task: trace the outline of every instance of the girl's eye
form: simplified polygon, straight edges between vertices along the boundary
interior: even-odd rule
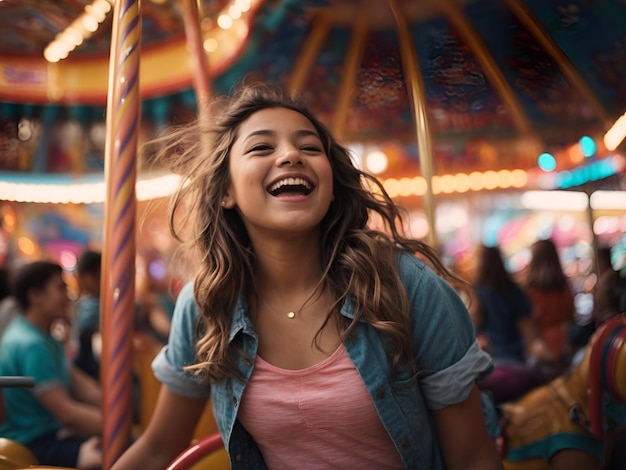
[[[257,144],[250,149],[249,152],[267,151],[272,149],[273,148],[269,145],[265,144]]]
[[[320,152],[321,150],[321,148],[319,146],[315,145],[308,145],[302,147],[302,150],[306,151],[315,152]]]

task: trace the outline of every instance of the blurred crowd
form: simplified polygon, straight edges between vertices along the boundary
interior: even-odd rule
[[[11,272],[5,269],[0,272],[0,376],[23,376],[35,379],[33,388],[21,387],[0,388],[2,408],[0,436],[25,446],[39,464],[81,469],[100,468],[102,457],[100,438],[102,426],[102,390],[100,382],[100,355],[102,350],[101,325],[101,289],[103,268],[101,251],[86,249],[77,257],[75,266],[68,270],[54,261],[41,260],[24,263]],[[136,299],[134,318],[134,335],[148,340],[158,348],[167,341],[177,289],[167,276],[167,269],[154,269],[154,259],[138,258],[135,283]],[[134,378],[133,422],[137,424],[141,384]]]

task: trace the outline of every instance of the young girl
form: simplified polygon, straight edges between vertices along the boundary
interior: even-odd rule
[[[398,232],[400,213],[378,181],[355,168],[347,151],[333,139],[328,130],[301,105],[270,87],[260,85],[244,87],[213,114],[215,123],[178,130],[162,151],[178,159],[173,168],[186,178],[174,200],[170,221],[175,236],[193,223],[189,238],[200,264],[194,280],[179,293],[168,344],[153,362],[154,373],[164,385],[150,427],[116,463],[114,469],[162,468],[188,446],[198,418],[209,397],[233,469],[283,469],[374,468],[378,469],[503,468],[486,428],[476,381],[492,370],[491,358],[478,347],[468,312],[446,280],[450,275],[431,248]],[[386,223],[386,233],[368,228],[370,213],[375,213]]]

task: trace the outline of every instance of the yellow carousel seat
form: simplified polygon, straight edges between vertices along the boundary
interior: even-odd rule
[[[22,468],[27,468],[38,464],[37,460],[33,453],[26,447],[12,440],[0,437],[0,470],[10,470]]]
[[[626,335],[626,319],[621,315],[608,321],[595,333],[586,349],[583,360],[569,373],[533,390],[517,401],[502,405],[505,418],[504,428],[506,447],[504,462],[506,470],[540,470],[549,468],[547,460],[537,454],[550,454],[552,446],[572,447],[594,453],[593,438],[602,439],[607,422],[603,414],[603,404],[608,397],[619,403],[626,403]]]
[[[146,428],[152,416],[157,400],[160,387],[160,384],[154,376],[151,367],[152,361],[163,346],[151,337],[141,333],[136,333],[133,340],[134,354],[134,370],[139,380],[140,384],[139,424],[135,431],[135,437],[138,437]],[[208,403],[202,415],[194,433],[194,440],[200,439],[218,430],[217,425],[213,416],[211,403]]]
[[[37,460],[33,453],[26,447],[12,440],[0,437],[0,470],[43,470],[47,469],[54,470],[76,470],[65,467],[39,465]]]

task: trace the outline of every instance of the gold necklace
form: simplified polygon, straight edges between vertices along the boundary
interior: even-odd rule
[[[316,291],[318,290],[319,286],[316,286],[314,290],[308,295],[306,299],[297,310],[289,310],[285,315],[290,319],[294,319],[298,315],[299,315],[304,308],[307,304],[313,297]],[[268,300],[258,292],[255,292],[256,297],[272,310],[276,312],[281,312],[280,310],[275,308],[274,306],[270,304]]]

